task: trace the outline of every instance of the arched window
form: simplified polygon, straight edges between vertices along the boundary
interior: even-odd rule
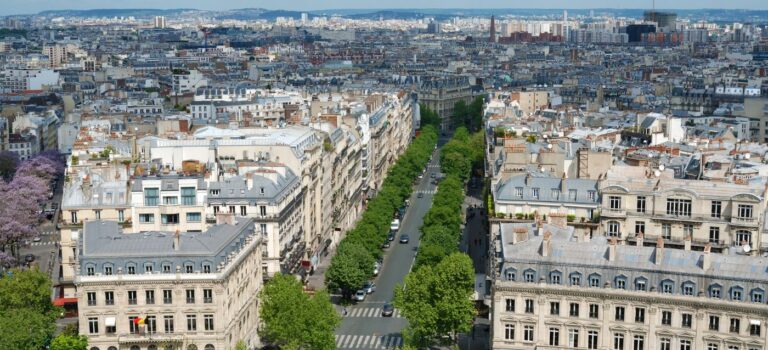
[[[149,345],[147,349],[148,350],[157,350],[157,346],[153,344],[151,345]]]
[[[205,350],[215,350],[215,349],[214,345],[210,344],[207,344],[204,349]]]
[[[197,346],[194,344],[190,344],[187,346],[187,350],[197,350]]]
[[[107,349],[110,350],[117,350],[117,348],[113,346],[111,346]]]
[[[91,347],[90,350],[99,350],[99,348],[97,347]]]
[[[140,347],[138,345],[135,345],[131,346],[130,350],[140,350]]]

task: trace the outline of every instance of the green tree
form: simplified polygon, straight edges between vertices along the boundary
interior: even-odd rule
[[[260,294],[260,299],[262,300],[261,315],[263,326],[262,334],[267,341],[284,349],[292,350],[305,349],[317,350],[334,349],[335,345],[334,330],[342,320],[330,302],[329,295],[324,291],[320,291],[311,297],[304,293],[301,283],[294,276],[277,274],[265,285]]]
[[[331,264],[326,272],[326,283],[330,289],[338,288],[342,290],[342,294],[345,298],[349,297],[366,282],[373,272],[375,260],[366,250],[362,245],[355,243],[348,243],[344,242],[339,248],[337,253],[332,259]]]
[[[247,348],[246,343],[242,340],[240,340],[236,343],[235,350],[247,350]]]
[[[74,335],[60,334],[51,342],[50,349],[53,350],[87,350],[88,340],[86,336],[80,335]]]
[[[36,269],[20,270],[22,269],[13,269],[9,277],[0,278],[0,312],[11,312],[14,310],[25,309],[42,314],[46,314],[55,313],[56,309],[52,304],[50,298],[52,286],[50,280],[46,274]]]
[[[464,253],[454,253],[444,259],[434,267],[426,265],[409,274],[406,278],[405,285],[396,288],[394,304],[408,320],[409,324],[406,330],[406,337],[410,345],[420,348],[424,348],[449,338],[451,344],[456,344],[459,333],[468,332],[471,328],[475,312],[472,298],[474,279],[474,271],[471,259]]]
[[[29,308],[22,308],[9,311],[0,312],[0,343],[4,349],[25,350],[38,350],[44,347],[46,342],[51,338],[55,329],[55,318],[50,315],[43,314],[36,312]]]

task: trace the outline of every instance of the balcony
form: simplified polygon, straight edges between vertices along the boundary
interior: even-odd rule
[[[732,217],[730,222],[732,226],[749,227],[756,227],[758,226],[758,222],[757,218],[752,217],[748,218],[744,217],[745,218],[739,217]]]
[[[625,209],[617,209],[605,208],[607,209],[602,209],[601,214],[602,217],[613,218],[626,218],[627,214],[627,213]]]

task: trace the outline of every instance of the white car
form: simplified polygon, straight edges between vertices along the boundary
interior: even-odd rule
[[[354,298],[357,301],[364,301],[367,294],[365,290],[361,289],[355,293]]]

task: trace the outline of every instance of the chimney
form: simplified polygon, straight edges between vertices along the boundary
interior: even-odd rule
[[[636,245],[639,247],[643,247],[644,243],[644,234],[642,233],[638,233],[636,237]]]
[[[711,246],[708,242],[704,247],[704,251],[702,255],[702,269],[705,271],[709,270],[711,266]]]
[[[174,236],[174,250],[177,251],[180,249],[180,233],[179,229],[177,229]]]
[[[550,213],[548,217],[548,220],[550,224],[556,227],[562,228],[566,228],[567,226],[567,215],[563,213]]]
[[[686,235],[684,238],[684,250],[686,251],[690,251],[691,249],[691,237],[690,235]]]
[[[657,240],[657,242],[654,257],[655,261],[653,262],[657,265],[659,265],[662,263],[664,250],[664,242],[663,238],[659,237]]]
[[[612,237],[609,243],[608,252],[608,260],[611,261],[616,261],[617,249],[617,239],[616,237]]]
[[[216,224],[219,225],[226,224],[230,225],[234,225],[234,214],[232,213],[224,213],[220,212],[216,214]]]
[[[551,255],[551,232],[547,231],[544,235],[542,242],[541,250],[541,254],[543,257],[547,257]]]
[[[590,233],[585,230],[584,230],[581,235],[581,242],[590,242],[591,239],[590,234]]]

